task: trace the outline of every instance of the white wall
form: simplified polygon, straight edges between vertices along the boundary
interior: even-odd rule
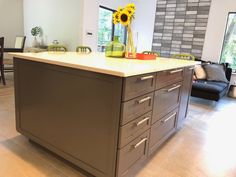
[[[137,0],[133,1],[135,2],[137,10],[136,9],[135,19],[133,23],[134,31],[134,32],[138,32],[138,36],[137,51],[140,52],[147,50],[151,50],[152,48],[153,36],[155,20],[156,10],[156,4],[157,0],[150,0],[144,1]]]
[[[84,0],[84,5],[83,14],[84,12],[83,21],[83,28],[82,41],[83,45],[87,45],[91,47],[92,47],[93,51],[97,51],[98,35],[98,29],[99,9],[99,5],[101,5],[115,10],[120,6],[124,6],[128,3],[134,2],[136,4],[136,8],[135,19],[133,22],[133,29],[134,33],[138,31],[138,42],[137,46],[139,51],[147,50],[151,50],[152,46],[152,43],[154,26],[156,7],[156,0],[141,1],[139,0],[118,0],[114,1],[106,0]],[[92,32],[94,36],[88,36],[87,37],[86,32]]]
[[[219,62],[223,43],[225,30],[227,21],[228,13],[231,12],[236,12],[236,1],[234,0],[212,0],[208,23],[203,51],[202,59],[204,60],[208,60],[216,62]],[[236,79],[236,75],[232,75],[231,82],[232,84]]]
[[[212,0],[209,17],[208,24],[206,32],[205,43],[204,43],[202,59],[205,60],[209,60],[219,62],[223,43],[224,36],[226,25],[228,14],[228,12],[236,12],[236,1],[234,0]]]
[[[24,0],[24,21],[25,33],[28,38],[27,46],[31,46],[33,38],[31,34],[31,29],[36,26],[42,27],[43,31],[43,39],[46,45],[51,44],[53,40],[57,40],[68,47],[68,49],[74,51],[76,46],[80,45],[82,40],[81,36],[82,30],[82,10],[83,0],[37,0],[39,1],[31,0]]]
[[[15,37],[18,35],[22,35],[24,34],[23,21],[23,0],[0,0],[0,24],[1,22],[0,31],[0,37],[5,37],[5,47],[14,47],[15,41]]]
[[[133,30],[138,33],[139,37],[138,46],[139,51],[147,50],[151,50],[153,33],[154,27],[155,16],[156,0],[150,0],[146,2],[137,0],[121,0],[117,1],[103,0],[70,0],[69,4],[67,0],[42,0],[40,1],[24,0],[24,21],[25,33],[28,39],[26,45],[31,47],[33,38],[31,35],[31,29],[36,26],[41,26],[44,32],[43,40],[46,45],[50,44],[55,39],[64,44],[68,47],[68,49],[73,51],[77,45],[87,45],[91,47],[93,51],[97,51],[98,35],[99,4],[100,5],[113,9],[117,9],[119,5],[120,6],[124,6],[128,3],[135,2],[137,8],[136,13],[136,17],[133,23]],[[92,36],[85,34],[88,32],[94,33]]]

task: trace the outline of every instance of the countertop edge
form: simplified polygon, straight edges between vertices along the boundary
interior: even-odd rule
[[[182,66],[171,67],[167,67],[162,69],[151,69],[148,71],[130,72],[129,74],[123,73],[125,72],[120,72],[113,70],[98,68],[92,67],[76,64],[69,63],[57,61],[54,61],[47,59],[44,58],[43,61],[41,58],[37,57],[28,56],[16,53],[8,53],[15,58],[18,58],[24,60],[39,62],[49,64],[60,66],[68,67],[71,68],[84,70],[98,73],[110,75],[119,77],[123,77],[123,78],[135,76],[145,74],[157,72],[167,70],[175,69],[183,67],[190,67],[199,64],[199,62],[195,61],[194,60],[195,64],[191,63],[187,64],[182,64]]]

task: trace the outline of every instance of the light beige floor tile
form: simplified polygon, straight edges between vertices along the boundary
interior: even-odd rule
[[[144,166],[136,175],[136,177],[236,177],[236,100],[225,97],[218,102],[209,101],[195,98],[191,99],[188,118],[185,122],[183,128],[174,134]],[[28,139],[16,132],[15,127],[14,101],[13,84],[13,78],[12,74],[7,74],[7,86],[3,86],[0,82],[0,177],[85,177],[79,170],[69,163],[36,144],[29,142]]]

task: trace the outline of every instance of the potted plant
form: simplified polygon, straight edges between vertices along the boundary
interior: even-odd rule
[[[37,40],[37,36],[41,34],[42,30],[41,27],[37,26],[33,28],[32,27],[31,32],[32,36],[34,36],[34,39],[32,45],[34,47],[39,47],[39,42]]]

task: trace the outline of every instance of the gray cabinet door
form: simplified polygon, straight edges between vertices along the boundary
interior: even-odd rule
[[[187,115],[188,106],[191,93],[192,83],[193,73],[193,69],[192,67],[188,67],[184,69],[184,77],[183,84],[181,92],[180,101],[179,113],[177,126],[180,128]]]
[[[99,177],[110,177],[115,176],[116,161],[117,153],[121,98],[122,86],[122,78],[74,69],[39,63],[20,60],[15,60],[16,110],[17,127],[18,131],[25,135],[34,141],[42,145],[92,174]]]

